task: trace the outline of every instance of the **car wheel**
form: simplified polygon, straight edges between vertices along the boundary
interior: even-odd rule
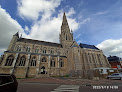
[[[122,77],[119,79],[122,80]]]
[[[107,79],[112,79],[110,77]]]

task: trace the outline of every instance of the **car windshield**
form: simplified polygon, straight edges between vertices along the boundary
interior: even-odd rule
[[[112,74],[112,76],[115,76],[120,74]]]

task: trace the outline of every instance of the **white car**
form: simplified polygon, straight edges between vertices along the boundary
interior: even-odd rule
[[[118,79],[122,80],[122,73],[113,73],[113,74],[108,76],[107,78],[110,79]]]

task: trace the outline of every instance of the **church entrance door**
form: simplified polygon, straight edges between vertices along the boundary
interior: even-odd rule
[[[45,67],[43,65],[41,68],[41,74],[45,74]]]

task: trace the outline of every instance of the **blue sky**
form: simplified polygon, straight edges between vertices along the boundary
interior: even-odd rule
[[[1,36],[0,43],[0,53],[2,54],[7,48],[11,39],[13,34],[19,31],[19,33],[23,35],[23,37],[28,38],[47,41],[54,42],[59,42],[59,38],[60,28],[64,10],[66,14],[70,29],[72,29],[74,33],[74,38],[77,42],[78,44],[81,43],[89,44],[94,45],[101,49],[107,56],[110,55],[116,55],[122,57],[122,0],[0,0],[0,33],[1,31],[0,38]]]

